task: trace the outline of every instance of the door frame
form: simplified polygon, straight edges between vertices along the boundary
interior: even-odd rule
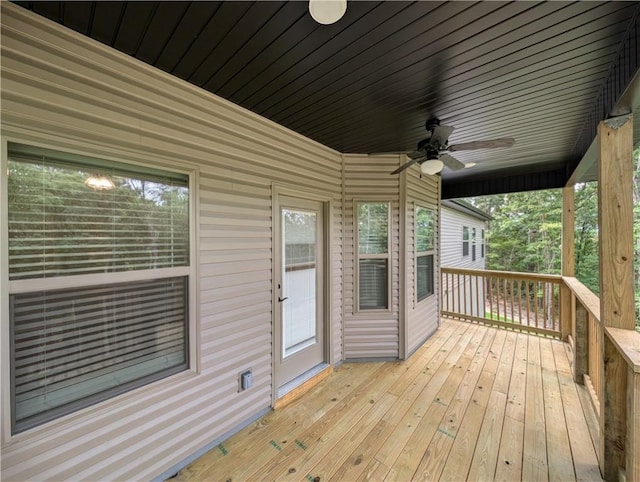
[[[333,314],[332,310],[333,300],[333,275],[332,271],[333,261],[332,247],[334,198],[330,195],[319,191],[308,189],[301,189],[294,186],[273,182],[272,187],[272,275],[271,279],[272,303],[272,344],[271,348],[272,362],[271,376],[272,396],[272,407],[278,398],[278,388],[276,378],[276,368],[279,364],[277,357],[279,356],[278,350],[281,327],[277,324],[278,318],[276,311],[279,307],[278,297],[279,293],[276,284],[276,270],[280,270],[281,256],[279,242],[281,225],[280,227],[279,197],[283,196],[318,202],[322,204],[323,225],[322,223],[324,248],[322,268],[324,275],[323,286],[324,294],[323,307],[324,319],[323,340],[324,344],[323,351],[324,364],[334,365],[332,337]]]

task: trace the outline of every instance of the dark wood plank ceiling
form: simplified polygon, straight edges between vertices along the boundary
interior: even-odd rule
[[[514,148],[457,152],[458,159],[479,164],[473,169],[442,172],[444,185],[516,174],[522,188],[536,188],[525,184],[526,176],[541,172],[549,173],[547,184],[562,184],[567,178],[566,168],[582,153],[575,146],[604,84],[626,33],[637,12],[639,2],[399,2],[349,2],[346,15],[336,24],[322,27],[308,15],[307,2],[15,2],[24,7],[210,91],[343,153],[410,152],[425,135],[424,122],[429,116],[438,116],[444,123],[455,127],[450,144],[511,136],[517,140]]]

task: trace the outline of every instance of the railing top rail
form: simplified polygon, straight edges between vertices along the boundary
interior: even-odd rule
[[[563,277],[559,275],[533,273],[513,272],[508,271],[488,270],[472,269],[449,267],[441,267],[441,272],[453,274],[465,274],[492,277],[498,277],[510,279],[527,280],[542,281],[546,282],[559,283],[562,281]]]
[[[634,330],[625,329],[610,327],[605,327],[605,331],[610,340],[612,341],[631,369],[636,373],[640,373],[640,333]]]
[[[595,294],[575,277],[562,277],[564,283],[569,288],[584,307],[595,319],[596,321],[600,322],[600,298]]]

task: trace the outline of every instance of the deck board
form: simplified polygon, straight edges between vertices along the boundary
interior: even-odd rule
[[[562,342],[455,320],[444,320],[441,328],[406,362],[344,364],[326,379],[288,406],[271,413],[237,433],[178,473],[174,480],[322,480],[391,480],[601,480],[594,447],[584,411],[592,408],[581,404],[578,387],[572,381],[567,355]]]

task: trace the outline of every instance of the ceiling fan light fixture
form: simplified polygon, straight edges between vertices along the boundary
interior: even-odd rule
[[[87,187],[98,191],[114,189],[115,185],[113,181],[106,176],[98,175],[91,175],[83,182]]]
[[[444,163],[438,159],[432,159],[425,161],[421,164],[420,168],[422,173],[426,175],[434,175],[440,173],[444,167]]]
[[[346,11],[347,5],[347,0],[309,0],[309,11],[313,19],[320,24],[327,25],[335,23],[342,18]]]

